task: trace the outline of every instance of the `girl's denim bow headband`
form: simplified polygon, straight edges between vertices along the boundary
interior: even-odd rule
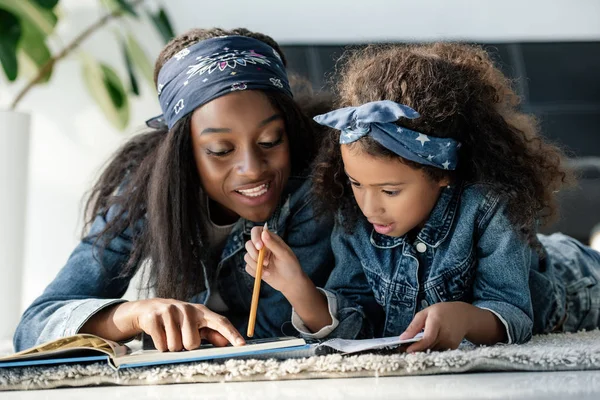
[[[284,65],[277,51],[262,41],[249,37],[233,35],[204,40],[180,51],[164,64],[160,71],[157,80],[159,101],[164,115],[148,120],[146,124],[154,128],[166,123],[169,129],[180,119],[211,100],[232,92],[244,90],[276,90],[293,97]]]
[[[337,129],[341,131],[340,144],[346,144],[351,143],[368,134],[376,141],[383,146],[401,157],[417,163],[432,166],[440,169],[451,170],[456,169],[458,158],[458,150],[462,145],[453,139],[430,136],[393,124],[400,118],[415,119],[419,117],[419,113],[410,107],[387,100],[367,103],[358,107],[348,107],[339,109],[314,117],[317,123]]]

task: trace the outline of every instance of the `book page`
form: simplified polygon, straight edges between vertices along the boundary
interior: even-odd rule
[[[128,350],[127,347],[103,338],[89,334],[79,334],[72,336],[62,338],[36,346],[8,356],[0,358],[0,362],[16,360],[51,358],[60,354],[72,352],[79,350],[89,350],[102,352],[112,357],[126,354]]]
[[[273,350],[297,350],[308,346],[303,338],[284,337],[282,338],[276,338],[252,340],[248,341],[246,345],[242,346],[237,346],[215,347],[211,345],[204,345],[195,350],[175,352],[161,352],[157,350],[139,350],[123,356],[113,358],[112,362],[117,367],[123,366],[130,367],[145,365],[153,365],[205,360],[221,358],[245,356],[256,354],[261,354]]]
[[[419,333],[414,337],[410,339],[400,340],[398,336],[382,338],[357,340],[336,339],[332,339],[322,343],[320,346],[327,346],[343,353],[353,353],[367,350],[384,348],[389,347],[395,347],[404,344],[416,342],[422,339],[423,333]]]

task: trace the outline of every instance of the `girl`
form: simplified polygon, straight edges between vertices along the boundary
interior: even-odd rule
[[[317,285],[325,285],[332,263],[329,239],[333,220],[325,218],[316,219],[308,192],[309,184],[304,172],[315,153],[316,143],[312,123],[293,100],[282,51],[270,37],[243,29],[229,31],[195,29],[176,37],[162,51],[156,63],[155,76],[163,116],[151,122],[156,129],[135,137],[117,153],[94,188],[88,205],[91,227],[62,270],[41,296],[25,311],[13,340],[17,351],[42,342],[77,333],[92,333],[118,342],[144,332],[151,336],[157,349],[173,351],[197,348],[204,337],[216,345],[245,343],[240,331],[246,331],[254,280],[244,272],[243,246],[253,225],[266,222],[287,240],[306,272]],[[255,337],[281,336],[289,322],[292,308],[279,292],[263,287],[255,331]],[[121,298],[134,274],[146,260],[150,265],[150,282],[157,298],[127,302]]]
[[[295,308],[293,323],[303,333],[321,337],[329,334],[351,338],[369,335],[412,337],[424,328],[424,339],[410,346],[407,351],[456,348],[464,338],[476,344],[523,343],[536,333],[597,328],[600,315],[600,254],[564,235],[545,236],[536,234],[537,227],[555,213],[554,193],[570,178],[561,163],[561,152],[540,137],[533,118],[518,111],[518,97],[482,48],[447,43],[416,46],[369,47],[348,57],[339,85],[340,101],[343,108],[315,118],[319,123],[333,128],[326,139],[314,169],[315,190],[324,207],[337,212],[337,224],[331,239],[337,265],[320,297],[327,299],[328,306],[310,310],[293,294],[306,289],[290,287],[289,276],[303,274],[295,257],[275,235],[254,229],[247,259],[249,272],[254,273],[256,248],[265,245],[271,252],[264,280],[283,292]]]

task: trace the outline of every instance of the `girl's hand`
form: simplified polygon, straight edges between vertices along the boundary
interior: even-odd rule
[[[254,227],[251,231],[251,240],[247,241],[245,247],[247,252],[244,258],[246,265],[246,271],[255,278],[259,251],[264,245],[266,248],[266,252],[263,263],[262,279],[268,284],[285,295],[291,291],[296,289],[299,283],[307,278],[297,258],[291,249],[279,236],[266,230],[261,227]]]
[[[423,339],[409,346],[405,351],[410,352],[423,351],[428,349],[439,350],[456,349],[467,334],[471,322],[472,312],[475,307],[469,304],[461,302],[445,302],[432,305],[417,313],[410,324],[405,331],[400,335],[400,339],[408,339],[413,337],[424,329]]]
[[[155,347],[161,351],[171,351],[192,350],[198,348],[203,338],[216,346],[225,346],[229,343],[237,346],[245,344],[244,339],[228,319],[213,312],[203,305],[189,303],[172,299],[156,298],[122,303],[102,311],[93,316],[81,329],[79,333],[93,333],[111,340],[121,340],[134,336],[139,333],[144,332],[152,337]]]

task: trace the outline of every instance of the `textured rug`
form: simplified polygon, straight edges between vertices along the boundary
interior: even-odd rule
[[[379,354],[372,353],[347,356],[331,355],[297,359],[229,360],[221,362],[201,362],[119,370],[115,372],[105,362],[83,365],[75,364],[56,366],[0,369],[0,390],[18,390],[105,385],[148,385],[182,383],[278,380],[421,375],[444,374],[483,371],[551,371],[580,370],[600,370],[600,330],[571,334],[556,334],[537,336],[525,345],[499,345],[487,347],[464,346],[456,350],[442,352]]]

